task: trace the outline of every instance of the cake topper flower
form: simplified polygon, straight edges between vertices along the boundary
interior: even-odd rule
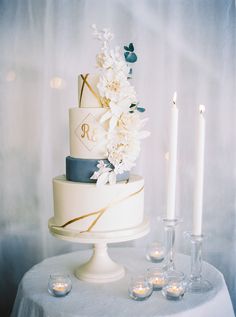
[[[136,92],[130,81],[131,68],[127,64],[137,62],[137,56],[134,52],[134,46],[131,42],[128,46],[124,46],[125,52],[122,57],[119,47],[111,48],[110,43],[114,36],[109,29],[98,30],[96,25],[92,25],[93,33],[96,38],[102,42],[100,51],[96,57],[97,67],[99,71],[99,77],[97,86],[102,104],[107,110],[105,114],[101,117],[100,122],[108,122],[108,127],[107,135],[108,141],[106,153],[109,163],[107,164],[100,160],[97,165],[98,169],[91,177],[91,179],[96,179],[98,185],[109,183],[113,185],[116,181],[116,175],[129,171],[134,166],[140,150],[140,140],[148,136],[150,132],[141,130],[146,121],[141,119],[139,113],[144,112],[144,108],[140,107],[137,99]]]

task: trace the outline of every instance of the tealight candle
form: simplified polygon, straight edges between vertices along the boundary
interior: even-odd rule
[[[173,285],[168,286],[166,290],[167,296],[174,297],[178,298],[184,295],[184,288],[182,286],[173,284]]]
[[[172,272],[168,272],[167,270],[166,274],[168,281],[167,285],[163,287],[162,292],[163,295],[169,300],[179,300],[183,298],[185,291],[186,285],[184,273],[175,271]]]
[[[65,296],[67,294],[68,290],[68,284],[66,283],[61,283],[59,282],[52,285],[52,292],[53,292],[55,296]]]
[[[150,278],[149,280],[152,284],[154,289],[162,289],[163,287],[166,283],[166,281],[164,277],[153,277],[155,278]]]
[[[164,259],[164,253],[161,249],[160,251],[158,250],[154,251],[149,254],[150,259],[153,261],[160,261]]]
[[[133,299],[139,301],[145,300],[151,296],[153,289],[152,284],[150,284],[145,276],[139,276],[137,277],[133,277],[129,285],[129,296]]]
[[[164,246],[157,242],[153,242],[155,243],[152,243],[147,247],[146,258],[150,261],[154,263],[162,262],[165,256],[165,250]]]
[[[61,297],[65,296],[71,291],[72,285],[70,278],[67,275],[63,274],[54,274],[50,276],[48,284],[48,290],[50,294],[56,297]]]
[[[134,287],[133,290],[133,294],[136,296],[142,298],[140,297],[145,297],[149,294],[150,290],[150,287],[146,287],[138,286],[139,287]]]
[[[153,290],[161,290],[167,283],[167,279],[164,272],[165,272],[162,268],[154,267],[152,268],[148,268],[147,271],[148,280],[153,286]]]

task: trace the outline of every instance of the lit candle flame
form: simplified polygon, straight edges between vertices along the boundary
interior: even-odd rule
[[[177,97],[177,92],[175,90],[173,97],[173,104],[176,105]]]
[[[205,106],[203,105],[199,105],[199,111],[202,115],[205,111]]]

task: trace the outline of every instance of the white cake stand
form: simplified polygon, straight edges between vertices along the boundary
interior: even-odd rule
[[[48,224],[49,229],[52,235],[60,239],[73,242],[84,243],[90,243],[94,244],[93,253],[89,261],[84,264],[76,269],[75,272],[76,277],[84,281],[98,283],[103,283],[112,282],[121,279],[125,274],[125,270],[123,266],[113,261],[110,257],[107,251],[107,244],[127,241],[134,240],[142,237],[146,235],[149,231],[149,223],[146,218],[139,226],[132,228],[123,230],[107,232],[88,232],[80,233],[75,230],[57,227],[53,224],[53,218],[50,218]]]

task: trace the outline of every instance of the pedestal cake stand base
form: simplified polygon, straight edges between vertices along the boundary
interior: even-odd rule
[[[94,251],[92,256],[88,262],[76,269],[75,274],[79,279],[90,282],[97,282],[95,283],[104,282],[111,282],[117,280],[121,278],[125,275],[125,270],[123,266],[116,263],[110,258],[107,252],[107,245],[102,243],[98,244],[94,244]]]
[[[75,230],[56,227],[54,224],[53,218],[50,218],[48,224],[49,230],[53,236],[60,239],[73,242],[94,244],[93,253],[88,262],[78,267],[75,271],[75,276],[84,281],[96,283],[103,283],[112,282],[121,279],[125,274],[125,269],[122,265],[118,264],[111,259],[107,251],[107,244],[134,240],[145,236],[149,231],[149,223],[146,218],[139,226],[133,228],[122,230],[106,232],[87,232],[81,233]]]

